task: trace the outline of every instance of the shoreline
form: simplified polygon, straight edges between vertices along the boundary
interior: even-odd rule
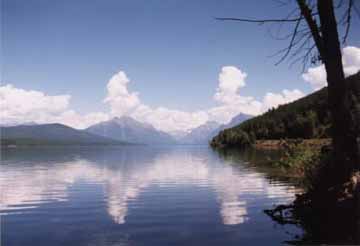
[[[331,139],[329,138],[325,138],[323,139],[291,139],[271,140],[256,140],[254,146],[256,149],[271,150],[279,150],[283,149],[283,147],[284,143],[294,141],[301,141],[300,143],[306,147],[320,149],[324,146],[330,145],[331,143]]]

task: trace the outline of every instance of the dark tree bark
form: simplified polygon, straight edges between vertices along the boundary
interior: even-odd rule
[[[322,34],[323,46],[323,60],[327,75],[329,99],[329,105],[332,113],[333,129],[333,141],[335,162],[337,165],[341,165],[345,175],[359,168],[359,153],[357,138],[358,132],[354,132],[357,122],[353,122],[354,118],[352,114],[351,92],[349,89],[349,85],[346,83],[343,68],[341,51],[336,19],[334,12],[333,0],[320,0],[318,3],[318,8],[320,19],[320,29]]]
[[[360,170],[360,156],[358,139],[359,135],[355,114],[359,112],[354,112],[353,107],[355,107],[349,86],[346,82],[343,68],[342,59],[341,48],[334,9],[333,0],[318,0],[317,5],[320,22],[319,28],[312,16],[311,11],[304,0],[297,0],[300,9],[311,31],[314,41],[326,70],[328,86],[328,100],[332,116],[332,131],[334,156],[333,161],[337,171],[333,177],[337,183],[346,181],[353,172]]]

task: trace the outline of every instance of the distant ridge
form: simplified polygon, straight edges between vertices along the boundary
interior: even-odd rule
[[[78,130],[62,124],[55,123],[53,124],[21,125],[5,127],[0,127],[1,135],[1,144],[5,146],[12,145],[112,145],[125,144],[125,142],[122,142],[100,136],[95,135],[90,133],[83,130]]]
[[[216,134],[213,137],[217,134],[222,130],[234,127],[234,126],[238,125],[243,122],[249,119],[253,118],[253,116],[247,114],[241,113],[232,118],[230,122],[226,124],[221,125],[217,130]]]
[[[124,116],[119,118],[117,117],[107,121],[101,122],[90,127],[86,129],[87,132],[99,135],[105,137],[110,137],[117,140],[122,141],[141,144],[172,144],[176,143],[175,139],[170,135],[164,132],[160,131],[156,129],[151,125],[146,123],[142,123],[130,117]]]
[[[221,131],[225,129],[230,128],[241,123],[246,120],[251,118],[252,116],[241,113],[233,117],[229,123],[220,125],[220,124],[214,121],[209,121],[202,125],[193,129],[187,134],[183,137],[179,139],[179,143],[186,144],[208,144],[211,139],[215,136]]]
[[[179,139],[179,143],[186,144],[207,144],[213,135],[215,135],[214,132],[220,125],[217,122],[213,121],[208,121],[208,122],[193,129],[187,134],[183,137]]]

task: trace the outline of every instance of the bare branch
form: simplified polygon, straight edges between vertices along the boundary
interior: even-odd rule
[[[288,40],[289,44],[284,48],[278,51],[269,57],[280,56],[280,59],[275,64],[276,66],[288,58],[295,61],[291,63],[291,66],[299,61],[303,61],[303,71],[310,61],[313,64],[319,62],[325,57],[324,46],[324,38],[321,32],[321,27],[318,21],[317,3],[322,0],[315,1],[309,0],[296,0],[298,7],[289,12],[287,16],[278,19],[274,18],[266,19],[236,18],[215,18],[216,20],[225,21],[233,21],[262,24],[278,24],[278,29],[274,34],[270,31],[270,36],[277,40]],[[352,15],[356,14],[360,15],[356,5],[358,1],[352,0],[340,0],[335,8],[344,11],[344,15],[338,23],[345,26],[343,41],[345,43],[351,29]],[[282,25],[294,23],[294,29],[289,33],[284,33],[282,29]],[[292,3],[291,1],[279,0],[274,0],[281,6]],[[313,49],[317,49],[316,53]]]
[[[279,0],[273,0],[278,3],[278,7],[281,7],[289,4],[290,3],[285,1]]]
[[[303,57],[303,62],[302,60],[303,65],[302,70],[304,72],[306,68],[306,65],[309,59],[310,60],[314,58],[311,56],[312,52],[316,47],[316,46],[317,45],[313,44],[314,45],[309,48],[308,49],[304,56]],[[314,63],[313,59],[311,62]]]
[[[309,34],[303,36],[304,39],[305,37],[305,39],[301,45],[297,47],[297,49],[293,52],[292,57],[294,57],[301,53],[301,51],[306,47],[304,46],[308,45],[308,47],[312,37],[311,33],[307,33]]]
[[[283,23],[279,22],[281,23],[274,23],[272,24],[277,25],[276,34],[273,34],[273,33],[270,28],[268,31],[268,32],[273,39],[280,40],[285,40],[291,37],[292,35],[292,33],[288,34],[283,37],[281,35],[283,32],[282,28],[284,24],[289,24],[287,23]],[[292,10],[284,17],[281,19],[286,19],[293,18],[294,15],[295,13],[297,17],[299,14],[299,9],[297,8],[295,8]]]
[[[338,9],[341,8],[344,2],[344,0],[340,0],[339,3],[334,7]]]
[[[271,23],[275,23],[292,22],[296,22],[302,19],[302,17],[298,18],[288,19],[254,19],[236,18],[223,18],[219,17],[221,18],[215,18],[216,20],[227,21],[238,21],[243,22],[256,23],[260,24]]]
[[[312,11],[306,3],[305,0],[297,0],[299,6],[302,14],[306,21],[310,29],[316,46],[319,51],[321,59],[323,57],[324,57],[324,46],[322,38],[320,34],[320,31],[318,26],[316,22],[313,18]]]
[[[343,37],[343,43],[346,43],[347,38],[350,30],[351,20],[351,12],[353,5],[353,0],[349,0],[346,16],[346,28],[345,33]]]
[[[299,20],[298,20],[294,29],[294,31],[289,45],[286,52],[285,53],[275,65],[277,65],[281,63],[289,54],[294,45],[294,43],[297,33],[298,33],[298,29],[302,19],[300,17]]]

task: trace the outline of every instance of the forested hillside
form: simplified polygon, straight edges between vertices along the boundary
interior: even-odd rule
[[[255,140],[272,139],[297,138],[309,139],[310,138],[326,138],[330,137],[331,127],[331,123],[329,107],[327,97],[327,87],[289,104],[279,106],[277,109],[272,109],[262,115],[258,116],[246,121],[239,125],[229,129],[220,132],[211,142],[211,146],[233,146],[249,144]],[[360,98],[360,73],[347,78],[347,81],[357,97]]]

